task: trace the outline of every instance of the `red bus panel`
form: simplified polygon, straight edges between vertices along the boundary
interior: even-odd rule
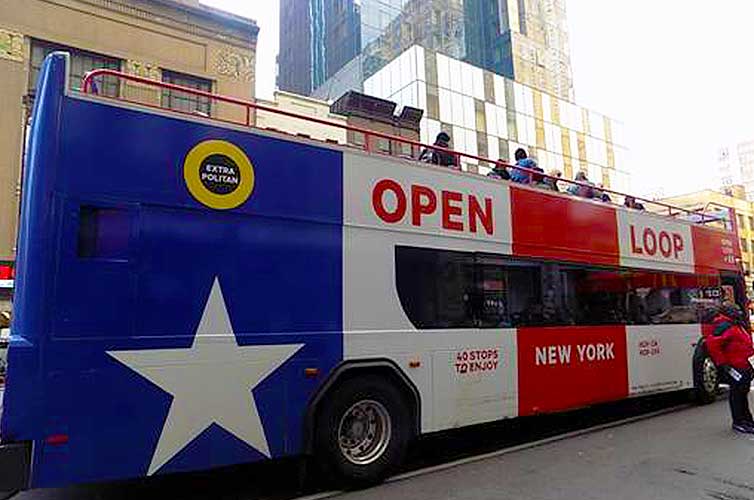
[[[571,199],[546,192],[540,192],[519,188],[511,188],[513,251],[514,255],[580,262],[599,265],[619,265],[619,249],[616,211],[610,206],[586,202],[582,199]]]
[[[620,399],[628,396],[628,379],[625,326],[572,327],[529,327],[517,329],[517,351],[519,390],[519,416],[563,410],[595,403]]]

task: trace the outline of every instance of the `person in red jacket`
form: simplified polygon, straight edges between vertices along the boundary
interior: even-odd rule
[[[717,366],[721,368],[730,386],[729,395],[730,410],[733,422],[732,428],[736,431],[750,434],[754,434],[754,420],[749,409],[748,396],[751,383],[754,376],[754,369],[750,360],[754,354],[754,347],[747,323],[741,311],[735,304],[723,304],[710,315],[711,323],[714,328],[705,335],[705,343],[710,356]]]

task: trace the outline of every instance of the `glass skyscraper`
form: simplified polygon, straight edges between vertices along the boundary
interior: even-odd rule
[[[572,99],[573,94],[565,15],[564,0],[281,0],[281,18],[279,70],[279,85],[281,89],[325,97],[336,97],[348,89],[359,90],[364,81],[410,47],[416,45],[475,65],[511,79],[536,87],[565,99]]]
[[[393,101],[400,106],[410,106],[425,110],[420,126],[422,143],[431,143],[441,130],[452,136],[452,149],[493,160],[513,161],[514,151],[520,147],[528,151],[546,171],[559,170],[568,178],[573,178],[578,171],[584,171],[592,182],[623,192],[631,190],[623,124],[595,111],[586,109],[564,99],[476,66],[417,45],[409,48],[366,80],[363,85],[365,93]],[[464,158],[462,169],[487,174],[488,165]]]
[[[351,89],[425,111],[421,123],[421,142],[432,142],[439,131],[450,133],[456,150],[495,160],[511,160],[516,148],[523,147],[533,155],[545,170],[558,170],[571,179],[579,171],[584,171],[592,182],[621,191],[629,191],[630,183],[622,123],[574,104],[564,0],[282,0],[281,8],[280,87],[331,101]],[[487,166],[464,160],[462,169],[486,173]],[[287,82],[303,83],[304,89],[285,86]],[[306,26],[295,25],[299,18],[308,20]]]

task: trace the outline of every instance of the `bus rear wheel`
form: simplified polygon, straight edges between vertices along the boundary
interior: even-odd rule
[[[706,347],[700,343],[695,352],[693,362],[694,390],[694,395],[695,401],[699,404],[708,404],[715,401],[719,390],[719,382],[718,369],[707,352]]]
[[[328,477],[340,485],[351,487],[365,487],[382,481],[402,462],[411,436],[409,408],[400,391],[391,384],[376,376],[367,376],[347,380],[335,389],[324,401],[317,418],[315,432],[315,454],[318,462]]]

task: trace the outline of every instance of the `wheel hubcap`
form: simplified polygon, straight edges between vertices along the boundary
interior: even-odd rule
[[[379,458],[386,449],[391,437],[391,423],[388,411],[382,403],[372,400],[364,400],[358,402],[350,407],[341,418],[338,431],[338,438],[340,450],[345,458],[352,463],[358,465],[365,465],[373,462]]]
[[[714,393],[717,388],[717,369],[716,367],[710,358],[705,358],[703,366],[703,385],[706,392],[710,393]]]

